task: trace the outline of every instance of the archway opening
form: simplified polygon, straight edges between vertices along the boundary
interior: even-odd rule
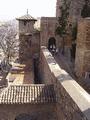
[[[28,114],[23,114],[25,113],[19,115],[14,119],[17,120],[37,120],[33,118],[34,117]]]
[[[55,53],[56,49],[56,39],[54,37],[50,37],[48,41],[48,47],[49,51],[53,52],[54,51]]]

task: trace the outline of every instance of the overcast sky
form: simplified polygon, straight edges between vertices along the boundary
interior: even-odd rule
[[[17,17],[19,17],[25,14],[26,14],[27,9],[29,10],[29,14],[34,17],[49,16],[55,16],[56,8],[56,0],[0,0],[0,20],[4,20],[7,19],[5,20],[13,19]]]

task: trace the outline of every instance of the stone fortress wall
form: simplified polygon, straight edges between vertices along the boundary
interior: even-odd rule
[[[81,11],[83,7],[83,6],[85,3],[85,1],[83,0],[71,0],[71,4],[70,9],[69,16],[72,22],[74,22],[81,18]],[[57,0],[56,7],[56,17],[60,17],[60,13],[61,15],[60,11],[61,12],[60,9],[59,9],[62,4],[62,0]]]
[[[19,34],[31,33],[31,35],[34,30],[34,26],[33,28],[34,22],[34,21],[29,22],[27,21],[20,21],[19,24]]]
[[[19,58],[21,62],[25,62],[26,60],[26,63],[29,59],[33,59],[36,55],[37,56],[39,57],[40,45],[40,32],[34,28],[34,25],[37,20],[33,18],[28,14],[19,18],[16,19],[19,21],[19,42],[20,40],[19,49]]]
[[[56,44],[58,49],[60,46],[60,40],[55,34],[55,30],[57,26],[57,18],[54,17],[42,17],[41,20],[41,30],[39,34],[36,30],[35,32],[32,25],[35,24],[31,22],[30,24],[28,23],[20,22],[20,32],[21,48],[20,52],[21,58],[25,61],[29,60],[29,63],[31,58],[33,59],[33,53],[39,53],[40,51],[39,71],[40,76],[43,81],[42,82],[42,83],[47,84],[53,84],[56,94],[57,103],[53,103],[49,104],[45,103],[46,104],[1,104],[0,107],[0,120],[7,120],[7,119],[11,120],[15,120],[16,117],[21,114],[24,113],[31,115],[31,118],[39,120],[86,120],[90,120],[90,95],[74,80],[72,78],[68,73],[60,68],[51,54],[46,47],[48,47],[48,42],[51,37],[54,37],[56,40]],[[90,57],[89,38],[89,24],[88,20],[84,20],[84,22],[81,22],[79,26],[78,37],[78,41],[76,59],[76,65],[77,72],[83,72],[84,70],[88,71],[90,70],[87,70],[89,66]],[[80,18],[79,17],[83,3],[81,0],[75,1],[77,0],[73,0],[71,6],[71,14],[70,12],[71,20],[74,19]],[[60,15],[59,12],[59,5],[61,4],[61,0],[57,0],[57,17]],[[80,64],[84,68],[82,69],[80,68]],[[45,47],[39,48],[41,47],[39,46],[47,46]],[[76,8],[78,8],[78,12],[77,10]],[[80,59],[80,61],[77,60]]]
[[[73,23],[77,24],[75,23],[77,23],[78,29],[77,34],[78,32],[76,40],[77,39],[76,41],[75,39],[76,44],[76,48],[75,61],[75,73],[78,77],[82,78],[86,78],[90,79],[90,77],[88,77],[90,74],[90,41],[89,43],[90,39],[90,19],[88,18],[84,19],[86,18],[82,18],[81,13],[82,10],[84,5],[85,5],[85,0],[72,0],[71,3],[69,15],[69,22],[73,25],[74,25]],[[61,12],[59,8],[62,4],[62,0],[57,0],[56,9],[56,17],[60,17]],[[66,58],[71,58],[71,47],[65,45],[65,46],[67,49],[66,48],[65,53],[66,57],[68,55],[70,56]],[[71,39],[71,43],[68,44],[71,45],[72,45],[73,41],[72,43],[72,37],[70,38],[69,39]],[[65,39],[65,44],[67,40],[68,42],[68,40],[67,36]],[[69,51],[67,54],[68,49]],[[88,0],[89,1],[90,3],[90,0]]]
[[[90,75],[90,18],[85,18],[87,19],[83,19],[79,21],[78,28],[77,43],[76,54],[75,67],[75,71],[77,76],[82,77],[82,75],[85,79],[85,75],[87,78],[87,73],[89,73]]]
[[[43,46],[48,46],[48,39],[53,36],[54,38],[55,36],[55,31],[54,31],[56,26],[56,22],[57,22],[55,17],[42,17],[41,20],[41,30],[40,34],[41,40],[41,44],[40,42],[41,46],[45,45]]]
[[[56,92],[57,102],[56,113],[57,111],[58,120],[82,120],[89,120],[90,118],[90,96],[76,81],[72,79],[70,75],[65,71],[58,66],[60,65],[58,65],[53,57],[46,47],[43,47],[41,50],[40,67],[42,72],[41,73],[42,79],[43,79],[45,84],[52,84],[53,82]]]
[[[26,61],[33,58],[36,53],[39,57],[40,43],[40,33],[38,32],[34,32],[30,35],[31,34],[27,35],[20,35],[19,39],[20,38],[19,56],[21,61],[23,60]]]
[[[34,104],[14,104],[4,104],[0,105],[0,114],[1,120],[7,120],[7,119],[11,120],[15,120],[15,118],[19,115],[23,113],[26,113],[34,117],[36,116],[37,120],[42,120],[42,118],[41,116],[45,116],[43,119],[48,120],[82,120],[90,120],[90,95],[74,80],[71,77],[66,71],[62,70],[56,62],[54,58],[51,54],[46,47],[42,47],[40,53],[40,62],[39,60],[40,65],[39,67],[41,79],[44,81],[41,81],[45,84],[54,84],[54,86],[56,94],[57,103],[55,104]],[[89,48],[88,46],[87,48]]]
[[[56,39],[56,47],[59,48],[60,47],[60,43],[59,39],[60,39],[57,35],[56,37],[55,30],[58,24],[57,18],[55,17],[42,17],[41,19],[41,23],[40,28],[41,26],[40,37],[40,46],[47,46],[48,48],[48,43],[50,38],[53,37]]]
[[[1,104],[0,107],[0,120],[7,120],[7,119],[11,120],[15,120],[15,119],[18,115],[25,114],[25,113],[31,115],[31,118],[39,120],[45,119],[46,120],[82,120],[90,120],[90,95],[74,80],[71,77],[68,73],[59,67],[59,66],[52,55],[48,50],[46,47],[42,47],[40,53],[40,74],[43,80],[43,83],[48,84],[54,84],[54,88],[56,93],[56,97],[57,103],[53,103],[37,104]]]
[[[27,115],[29,115],[31,116],[27,119],[31,120],[43,120],[41,119],[46,120],[57,120],[56,117],[55,110],[56,112],[55,107],[55,105],[53,104],[49,105],[51,104],[47,105],[49,104],[4,104],[0,105],[0,120],[17,120],[16,118],[20,116],[21,115],[26,115],[26,120],[27,118]],[[25,120],[25,116],[24,118],[21,119],[24,120]]]

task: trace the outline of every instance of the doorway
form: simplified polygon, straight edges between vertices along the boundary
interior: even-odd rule
[[[51,52],[56,52],[56,39],[54,37],[50,37],[48,41],[48,50]]]

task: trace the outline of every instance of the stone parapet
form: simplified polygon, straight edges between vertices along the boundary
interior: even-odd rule
[[[72,78],[67,72],[60,68],[51,54],[44,46],[41,50],[41,59],[45,61],[44,62],[42,61],[44,63],[43,65],[43,69],[42,67],[43,72],[41,73],[42,75],[42,77],[45,82],[46,83],[50,83],[50,82],[54,84],[56,92],[57,102],[57,109],[56,111],[58,116],[58,120],[90,120],[90,96],[76,81],[72,79]],[[50,75],[48,76],[47,77],[47,73]],[[44,71],[46,71],[48,71],[46,72]]]

